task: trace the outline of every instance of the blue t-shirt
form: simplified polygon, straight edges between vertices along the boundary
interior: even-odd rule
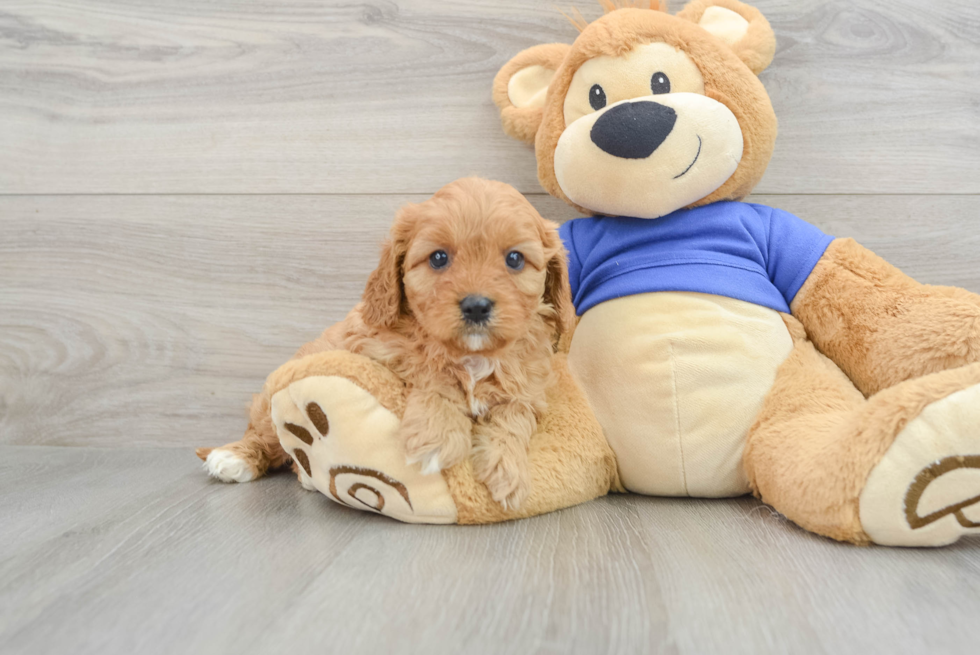
[[[616,218],[583,218],[572,220],[561,226],[560,233],[569,255],[569,274],[576,312],[580,315],[598,304],[615,298],[650,292],[667,291],[699,292],[743,300],[782,312],[789,312],[789,305],[833,239],[815,227],[787,212],[765,206],[740,202],[720,202],[701,207],[677,211],[658,219]]]

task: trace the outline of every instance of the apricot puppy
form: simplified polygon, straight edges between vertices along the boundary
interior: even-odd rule
[[[410,391],[401,429],[409,462],[421,462],[425,472],[432,473],[459,463],[473,451],[474,470],[497,502],[514,509],[528,496],[527,448],[544,406],[555,339],[574,322],[564,251],[555,224],[543,219],[524,197],[508,185],[470,177],[449,184],[424,203],[406,206],[398,213],[378,267],[370,277],[362,301],[346,322],[342,347],[385,363],[409,383]]]
[[[404,207],[397,213],[377,269],[370,275],[362,300],[345,319],[299,349],[296,358],[328,350],[344,349],[373,358],[391,368],[410,388],[401,429],[409,462],[421,462],[425,472],[433,473],[463,461],[472,451],[476,476],[488,486],[494,499],[509,509],[518,507],[529,493],[527,447],[545,403],[545,392],[550,380],[553,345],[575,323],[564,250],[555,224],[543,219],[524,197],[507,184],[468,177],[447,185],[425,202]],[[254,397],[250,423],[242,439],[218,448],[197,449],[209,475],[227,482],[245,482],[259,478],[270,469],[290,464],[269,416],[269,398],[263,393]]]

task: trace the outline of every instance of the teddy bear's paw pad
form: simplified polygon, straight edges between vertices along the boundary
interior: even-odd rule
[[[330,495],[339,502],[360,509],[366,508],[383,514],[387,506],[389,513],[410,514],[414,513],[409,492],[406,486],[401,482],[373,469],[350,466],[338,466],[330,468]],[[393,503],[400,506],[396,508],[392,507]]]
[[[945,458],[924,469],[917,475],[906,496],[905,502],[908,524],[914,529],[920,529],[951,515],[955,517],[958,523],[965,528],[980,528],[980,454],[971,456],[953,456]],[[971,498],[961,499],[963,489],[969,489],[968,493],[977,492]],[[965,472],[972,472],[974,480],[965,479]]]
[[[955,542],[961,535],[980,534],[980,384],[953,394],[930,405],[904,428],[881,461],[871,473],[860,499],[860,516],[863,528],[874,542],[884,545],[903,546],[940,546]]]
[[[428,523],[452,523],[456,521],[456,507],[442,474],[424,475],[418,466],[407,465],[397,433],[400,421],[394,413],[380,404],[376,397],[347,378],[340,376],[312,376],[297,381],[272,396],[271,407],[272,419],[283,447],[295,460],[300,470],[300,481],[305,488],[313,487],[336,502],[356,509],[379,513],[405,522]]]

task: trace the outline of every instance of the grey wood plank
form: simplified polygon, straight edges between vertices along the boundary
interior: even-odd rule
[[[676,645],[679,652],[837,653],[974,653],[975,637],[968,636],[973,600],[963,607],[963,598],[976,596],[980,539],[964,540],[945,550],[870,548],[850,547],[804,532],[769,508],[747,498],[734,501],[661,501],[635,498],[637,514],[631,526],[643,536],[671,614],[671,625],[700,624],[701,631],[677,631]]]
[[[0,443],[74,446],[217,445],[238,438],[245,424],[245,407],[268,373],[324,328],[343,317],[358,299],[368,272],[376,265],[378,249],[397,206],[423,196],[152,196],[0,197],[0,424]],[[923,282],[960,285],[980,293],[980,232],[967,228],[980,214],[980,197],[889,197],[757,196],[752,200],[784,207],[839,236],[853,236]],[[544,215],[562,220],[575,213],[548,196],[531,196]]]
[[[304,492],[288,474],[241,486],[208,481],[191,453],[167,449],[103,449],[0,446],[0,511],[9,530],[0,541],[0,641],[4,653],[244,653],[567,653],[971,653],[975,645],[975,617],[980,608],[980,541],[973,539],[941,551],[847,547],[803,532],[750,499],[724,501],[613,496],[542,517],[492,527],[410,526],[335,505],[322,495]]]
[[[539,191],[530,149],[503,136],[489,96],[490,81],[499,67],[519,50],[539,42],[570,42],[577,33],[554,9],[554,1],[441,2],[437,0],[368,0],[364,2],[281,0],[150,1],[146,0],[5,1],[0,13],[0,193],[427,193],[456,177],[474,172],[513,183],[526,192]],[[760,193],[980,193],[980,6],[973,0],[946,0],[923,5],[917,0],[754,0],[772,22],[780,43],[775,65],[762,75],[781,120],[781,137]],[[573,2],[590,18],[600,14],[594,1]]]

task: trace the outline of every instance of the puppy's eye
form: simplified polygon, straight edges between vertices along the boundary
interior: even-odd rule
[[[653,73],[651,80],[651,89],[653,94],[665,94],[670,92],[671,86],[669,78],[662,72]]]
[[[596,84],[591,87],[589,94],[589,100],[591,107],[595,110],[599,110],[606,106],[607,102],[606,96],[603,89],[600,85]]]
[[[520,271],[523,269],[525,261],[523,254],[517,251],[511,251],[505,256],[505,261],[508,268],[514,271]]]
[[[449,257],[447,253],[441,249],[432,253],[429,258],[429,263],[431,268],[437,270],[447,267],[449,263]]]

